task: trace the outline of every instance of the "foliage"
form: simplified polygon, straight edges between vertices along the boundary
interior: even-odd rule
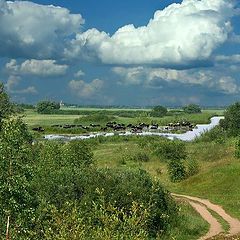
[[[236,141],[235,146],[235,156],[236,158],[240,158],[240,140],[239,137]]]
[[[162,141],[161,141],[157,144],[155,144],[155,153],[157,156],[166,160],[175,160],[184,159],[187,157],[186,146],[184,142],[176,140],[172,141],[163,139]]]
[[[226,119],[221,120],[220,125],[222,127],[227,131],[230,136],[238,136],[240,133],[240,102],[236,102],[236,103],[229,106],[226,110],[224,114],[225,118]]]
[[[154,117],[164,117],[167,113],[168,112],[167,108],[166,108],[163,106],[156,106],[152,109],[151,116]]]
[[[9,116],[13,113],[13,106],[10,101],[8,96],[4,89],[4,86],[1,82],[0,85],[0,121],[5,118]]]
[[[144,227],[145,221],[148,214],[147,210],[143,209],[143,206],[133,202],[132,205],[130,214],[126,214],[123,209],[119,209],[104,200],[104,195],[101,200],[101,201],[93,203],[93,209],[94,215],[90,216],[79,211],[76,205],[69,203],[62,210],[58,210],[52,206],[51,213],[52,218],[51,223],[51,227],[47,226],[44,230],[44,239],[55,239],[59,240],[68,239],[76,240],[83,239],[93,239],[100,240],[104,239],[108,240],[115,239],[142,239],[140,240],[148,239],[148,235]],[[97,224],[93,224],[93,220],[96,221]]]
[[[170,180],[173,182],[178,182],[184,179],[186,179],[185,178],[187,174],[183,161],[179,159],[173,159],[169,161],[168,166],[168,171],[170,176]]]
[[[75,199],[79,199],[82,195],[82,190],[80,185],[79,189],[76,185],[76,182],[80,179],[84,179],[84,175],[88,166],[92,163],[92,154],[91,150],[87,144],[82,141],[75,141],[67,143],[49,142],[43,144],[41,143],[37,146],[38,150],[37,151],[38,157],[37,174],[34,180],[36,188],[42,198],[58,207],[60,207],[64,205],[66,201],[74,201]]]
[[[93,154],[89,146],[85,142],[81,141],[71,141],[71,142],[64,144],[61,149],[62,158],[63,158],[66,165],[71,165],[74,167],[88,166],[89,165],[93,163]]]
[[[3,121],[2,130],[0,137],[0,206],[1,204],[0,213],[0,230],[3,234],[5,230],[7,216],[10,216],[10,228],[13,235],[17,234],[19,238],[25,235],[34,223],[34,216],[37,205],[37,198],[31,184],[33,176],[33,170],[31,162],[33,157],[32,153],[31,144],[32,139],[27,130],[27,128],[20,118],[11,118]]]
[[[48,114],[55,113],[53,112],[60,109],[60,103],[59,103],[52,101],[42,101],[38,103],[36,109],[38,113],[43,114]]]
[[[190,114],[195,113],[201,113],[201,109],[199,105],[194,104],[190,104],[188,105],[183,107],[183,111],[186,113]]]
[[[217,126],[215,127],[209,131],[205,132],[195,139],[195,142],[215,142],[220,144],[224,144],[226,142],[227,138],[227,132],[221,126]]]

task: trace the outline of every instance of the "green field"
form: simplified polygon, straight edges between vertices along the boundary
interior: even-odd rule
[[[134,118],[130,117],[123,117],[116,115],[111,114],[111,110],[110,108],[107,115],[116,117],[115,121],[119,123],[127,124],[131,123],[136,124],[143,122],[150,124],[151,122],[157,123],[162,126],[166,125],[171,122],[175,122],[185,120],[192,122],[194,124],[204,124],[209,123],[210,117],[218,115],[222,115],[222,110],[207,110],[200,114],[184,114],[184,113],[177,115],[169,116],[161,117],[163,118],[149,117],[145,111],[137,117]],[[30,126],[42,125],[43,126],[50,126],[54,124],[73,124],[74,120],[82,116],[86,116],[85,112],[82,114],[71,115],[59,114],[39,114],[34,110],[25,110],[24,115],[24,121]],[[118,109],[119,113],[124,113],[124,111],[129,111],[129,109],[122,110]],[[86,121],[81,122],[86,125],[88,125],[92,122]],[[95,110],[89,108],[90,116]]]

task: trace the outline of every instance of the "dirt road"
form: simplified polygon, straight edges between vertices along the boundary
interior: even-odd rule
[[[204,219],[209,223],[210,227],[209,231],[206,235],[199,239],[201,240],[205,240],[213,237],[218,235],[222,233],[227,237],[233,236],[239,234],[240,234],[240,221],[237,219],[232,217],[220,206],[212,203],[208,200],[195,197],[177,194],[172,194],[173,197],[187,200],[189,203],[202,217]],[[209,210],[213,211],[214,212],[219,215],[222,219],[224,219],[229,226],[229,230],[228,233],[224,233],[224,231],[221,225],[218,221],[211,213]]]

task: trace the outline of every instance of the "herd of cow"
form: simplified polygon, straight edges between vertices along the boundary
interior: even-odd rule
[[[114,122],[109,122],[103,127],[99,124],[90,124],[89,126],[85,126],[80,124],[72,124],[58,125],[54,125],[50,126],[53,128],[72,129],[82,129],[88,131],[95,130],[97,129],[105,132],[110,130],[113,131],[124,131],[129,130],[133,133],[139,133],[137,132],[156,130],[160,129],[166,131],[172,131],[181,130],[192,131],[194,127],[194,125],[187,121],[183,121],[175,123],[170,123],[166,126],[160,128],[158,124],[152,124],[140,123],[136,125],[132,124],[128,124],[128,125],[120,123]],[[36,127],[32,128],[33,131],[42,132],[46,131],[43,127],[39,126],[40,127]]]

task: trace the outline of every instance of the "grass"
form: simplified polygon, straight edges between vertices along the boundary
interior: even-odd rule
[[[150,158],[148,162],[133,162],[131,156],[139,151],[143,151],[138,144],[138,139],[131,138],[127,141],[111,142],[106,142],[95,147],[94,154],[94,158],[98,166],[130,168],[133,167],[140,167],[146,170],[154,177],[159,178],[163,185],[172,192],[209,199],[212,202],[220,205],[232,216],[240,219],[240,189],[239,185],[240,181],[240,160],[235,158],[234,155],[235,139],[228,139],[225,143],[203,142],[197,142],[187,143],[187,147],[189,158],[197,161],[200,167],[200,172],[196,175],[189,178],[179,183],[173,183],[169,180],[166,163],[152,154],[150,150],[144,147],[144,150],[149,156]],[[227,229],[228,226],[223,222],[223,226]],[[123,156],[127,156],[123,162],[122,160]],[[183,238],[181,239],[195,239],[193,238]],[[189,215],[190,219],[193,216]]]
[[[42,126],[49,126],[55,124],[73,124],[74,120],[80,116],[78,115],[57,115],[43,114],[39,114],[33,110],[25,110],[24,116],[23,119],[29,126],[41,125]]]
[[[181,221],[178,226],[179,227],[173,228],[172,228],[168,234],[160,238],[162,240],[174,239],[179,240],[184,240],[188,239],[195,240],[199,239],[199,237],[203,236],[207,233],[209,228],[209,224],[200,217],[199,218],[199,214],[186,202],[181,200],[177,202],[180,208],[180,216]]]
[[[110,111],[108,112],[115,111],[151,111],[151,109],[149,108],[102,108],[86,107],[61,107],[61,110],[68,110],[85,111]]]
[[[130,117],[124,117],[114,116],[116,122],[126,124],[132,123],[133,124],[139,124],[140,122],[144,122],[149,124],[153,123],[157,123],[162,126],[166,125],[171,122],[177,122],[183,120],[189,121],[195,124],[205,124],[210,122],[211,117],[218,114],[215,110],[211,110],[213,111],[204,112],[201,114],[184,114],[170,116],[166,116],[162,118],[150,117],[145,113],[141,114],[137,117],[134,118]],[[54,114],[38,114],[36,111],[27,109],[29,110],[25,110],[24,117],[24,121],[30,126],[35,126],[39,125],[44,126],[50,126],[56,124],[73,124],[75,119],[78,119],[80,116],[80,122],[82,117],[84,117],[84,115],[75,114],[77,115]],[[87,125],[91,123],[91,122],[83,118],[81,123]],[[119,109],[119,114],[121,111]]]

